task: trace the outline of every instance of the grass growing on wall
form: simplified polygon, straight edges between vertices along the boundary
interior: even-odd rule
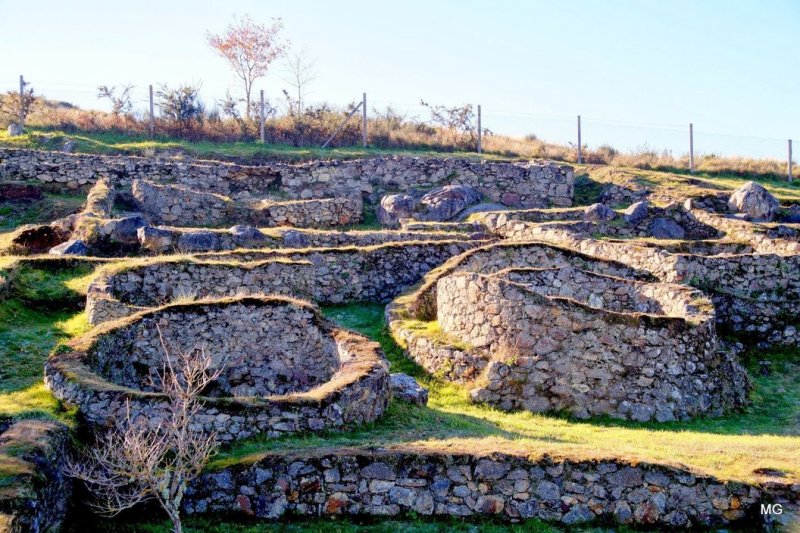
[[[756,468],[769,468],[784,472],[787,478],[800,479],[800,465],[797,461],[800,443],[800,351],[793,349],[777,349],[757,354],[759,359],[772,359],[774,372],[769,376],[760,376],[754,367],[750,368],[756,384],[752,406],[742,413],[734,413],[721,418],[669,423],[638,423],[607,420],[580,421],[564,417],[539,415],[526,412],[509,413],[471,402],[465,388],[429,376],[405,357],[383,324],[383,305],[354,304],[324,308],[328,317],[381,343],[394,371],[412,374],[431,390],[428,407],[417,407],[398,401],[392,401],[386,415],[371,425],[354,431],[295,436],[276,440],[250,440],[224,450],[210,466],[216,469],[233,463],[256,461],[265,451],[338,446],[395,446],[415,449],[487,452],[506,451],[531,455],[548,454],[555,456],[580,458],[619,457],[631,460],[683,465],[725,479],[757,481]]]

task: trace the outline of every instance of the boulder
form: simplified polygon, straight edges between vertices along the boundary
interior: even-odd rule
[[[289,248],[304,248],[309,246],[309,241],[306,235],[302,232],[295,230],[287,230],[282,235],[284,245]]]
[[[13,123],[8,126],[7,132],[10,137],[14,137],[23,135],[24,131],[22,127],[17,124]]]
[[[137,238],[142,248],[154,252],[163,252],[171,249],[173,242],[173,235],[171,231],[161,228],[148,226],[144,226],[137,229]]]
[[[216,233],[208,231],[198,231],[194,232],[181,234],[177,243],[177,248],[182,252],[192,252],[215,251],[219,249],[220,245],[220,241],[219,237]]]
[[[790,223],[800,223],[800,205],[794,204],[787,208],[785,212],[781,218],[781,222]]]
[[[138,231],[141,228],[148,227],[149,224],[142,215],[137,214],[113,220],[113,225],[110,229],[109,235],[112,241],[127,244],[134,244],[139,242]]]
[[[685,229],[673,220],[669,218],[660,217],[654,219],[649,226],[648,233],[651,237],[662,239],[681,239],[685,238]]]
[[[376,208],[376,214],[378,222],[382,225],[387,226],[398,227],[400,218],[410,218],[419,201],[418,197],[408,194],[393,194],[382,197],[380,204]]]
[[[736,212],[745,214],[752,219],[771,221],[777,214],[780,208],[779,201],[761,185],[752,181],[748,181],[734,192],[730,197],[728,201],[729,210]]]
[[[601,203],[595,203],[585,208],[583,214],[584,220],[595,222],[603,222],[613,220],[616,216],[616,212],[605,204]]]
[[[74,152],[76,145],[74,141],[72,140],[67,140],[62,144],[61,149],[61,151],[65,153],[70,153]]]
[[[468,207],[481,202],[482,194],[472,187],[467,185],[449,185],[431,191],[421,197],[412,215],[414,219],[422,221],[447,221],[451,220]]]
[[[390,375],[390,386],[393,397],[407,402],[422,406],[426,405],[428,400],[428,389],[422,386],[412,377],[403,373],[394,373]]]
[[[637,224],[646,218],[649,213],[649,202],[645,201],[640,201],[632,204],[626,209],[623,212],[624,220],[628,223],[633,225]]]
[[[66,255],[79,256],[87,256],[89,250],[84,241],[77,239],[72,239],[54,247],[49,250],[49,255],[62,256]]]
[[[232,235],[233,239],[237,246],[248,247],[252,247],[253,245],[257,245],[266,241],[266,236],[256,228],[248,225],[237,225],[229,228],[229,233]]]

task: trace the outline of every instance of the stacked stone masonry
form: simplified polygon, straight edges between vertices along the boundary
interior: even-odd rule
[[[421,279],[426,273],[448,259],[483,243],[479,241],[435,241],[423,242],[393,243],[375,246],[263,251],[240,251],[223,254],[199,254],[193,259],[161,259],[98,276],[89,286],[86,306],[90,324],[97,324],[131,314],[144,308],[160,306],[174,300],[254,294],[280,294],[312,299],[318,303],[340,303],[358,301],[387,302]]]
[[[45,367],[45,383],[56,397],[68,404],[77,406],[83,420],[96,430],[111,426],[112,421],[124,419],[129,409],[133,418],[154,424],[165,415],[166,399],[150,386],[152,373],[161,368],[164,356],[158,333],[160,328],[169,351],[206,350],[222,373],[202,400],[202,408],[196,419],[198,429],[208,433],[215,432],[220,441],[227,442],[258,435],[277,436],[289,433],[345,427],[373,421],[383,413],[390,399],[388,368],[379,345],[351,332],[334,328],[309,304],[278,297],[246,297],[193,304],[176,304],[141,313],[96,329],[71,344],[75,351],[53,355]]]
[[[194,227],[217,227],[235,224],[248,224],[262,227],[283,226],[306,227],[326,227],[359,224],[363,215],[361,196],[288,201],[278,201],[263,199],[244,202],[235,200],[217,193],[192,190],[182,186],[162,185],[143,180],[134,180],[132,191],[140,209],[153,224],[165,224]]]
[[[664,282],[690,284],[707,292],[716,306],[718,325],[722,330],[748,333],[755,342],[763,340],[770,332],[796,322],[800,317],[800,254],[792,252],[792,244],[764,237],[752,237],[753,231],[742,226],[751,224],[692,209],[693,215],[704,223],[718,226],[721,231],[730,226],[737,230],[731,235],[736,242],[710,244],[704,241],[690,244],[670,245],[594,239],[552,226],[515,220],[511,214],[494,214],[483,219],[489,229],[498,236],[515,241],[537,240],[571,248],[597,258],[612,259],[650,273]]]
[[[566,460],[499,453],[488,455],[423,451],[343,449],[313,454],[270,454],[258,460],[204,475],[187,490],[184,508],[190,514],[226,513],[270,519],[292,516],[370,515],[375,516],[490,516],[509,521],[533,518],[575,527],[592,521],[651,527],[662,529],[719,526],[744,521],[756,522],[760,504],[773,500],[763,488],[739,483],[728,483],[679,468],[645,463],[634,464],[621,460]],[[789,491],[797,499],[800,485]]]
[[[246,166],[210,161],[184,161],[123,156],[80,155],[17,149],[0,149],[0,179],[36,180],[61,188],[78,188],[87,186],[105,176],[124,187],[130,187],[134,179],[174,184],[198,191],[208,191],[234,198],[246,193],[258,197],[285,195],[292,199],[323,198],[361,194],[372,204],[377,203],[385,192],[424,189],[455,183],[470,185],[476,188],[490,201],[525,207],[568,206],[572,203],[574,184],[573,168],[541,160],[522,163],[475,161],[460,159],[416,158],[395,156],[356,160],[315,161],[303,163],[273,163],[261,166]]]
[[[710,414],[718,415],[745,402],[747,376],[733,358],[718,353],[713,307],[698,291],[676,285],[634,282],[568,268],[554,269],[513,269],[486,276],[473,273],[462,273],[441,278],[437,284],[437,319],[443,331],[470,345],[470,349],[488,359],[483,384],[472,391],[473,398],[507,410],[524,409],[535,412],[569,412],[580,418],[602,415],[644,421],[654,419],[662,422]]]

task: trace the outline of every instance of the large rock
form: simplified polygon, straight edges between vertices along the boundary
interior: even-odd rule
[[[466,220],[470,215],[478,213],[502,211],[511,209],[507,205],[499,203],[480,203],[462,211],[457,218],[460,220]]]
[[[256,228],[248,225],[235,225],[228,230],[237,246],[242,247],[249,247],[256,246],[266,241],[266,236]]]
[[[628,208],[623,211],[623,215],[624,219],[627,223],[635,225],[647,218],[649,211],[649,202],[645,200],[631,204]]]
[[[283,242],[284,246],[290,248],[302,248],[309,247],[310,243],[308,238],[305,233],[295,230],[287,230],[282,234]]]
[[[745,214],[752,219],[765,220],[772,220],[778,212],[780,207],[778,200],[761,185],[752,181],[748,181],[734,192],[730,197],[728,202],[729,208],[733,211]]]
[[[422,196],[413,214],[414,219],[422,221],[447,221],[451,220],[468,207],[481,202],[482,194],[472,187],[467,185],[449,185],[438,189],[435,189]]]
[[[173,244],[173,232],[162,228],[146,226],[140,227],[137,231],[137,237],[141,247],[152,252],[162,252],[170,250]]]
[[[219,249],[220,245],[220,241],[219,237],[216,233],[208,231],[198,231],[194,232],[181,234],[177,243],[177,248],[182,252],[192,252],[215,251]]]
[[[139,242],[138,229],[150,226],[143,216],[137,214],[117,219],[111,222],[112,226],[110,229],[109,235],[112,241],[125,244],[134,244]]]
[[[416,207],[419,201],[419,198],[409,194],[393,194],[382,197],[380,204],[376,208],[377,221],[382,225],[395,227],[399,225],[399,220],[403,218],[411,218]]]
[[[654,219],[650,224],[648,232],[651,237],[662,239],[683,239],[685,236],[685,229],[672,219],[661,217]]]
[[[403,373],[395,373],[390,375],[390,386],[393,397],[401,400],[423,406],[427,404],[428,398],[428,390],[420,385],[413,377]]]
[[[73,239],[54,247],[49,250],[50,255],[62,256],[66,255],[79,256],[87,256],[89,250],[84,241],[77,239]]]
[[[8,126],[7,132],[10,137],[14,137],[23,135],[24,131],[22,127],[17,124],[13,123]]]
[[[588,221],[597,222],[603,222],[613,220],[616,216],[616,212],[605,204],[601,203],[595,203],[584,209],[583,218]]]

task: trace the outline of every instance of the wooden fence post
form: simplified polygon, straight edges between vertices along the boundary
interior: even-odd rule
[[[693,131],[693,123],[689,123],[689,165],[690,173],[694,173],[694,154]]]
[[[265,110],[264,93],[263,88],[260,92],[260,100],[259,117],[260,137],[260,141],[262,144],[265,143]]]
[[[477,105],[477,151],[479,154],[482,153],[482,122],[481,109],[481,105]]]
[[[364,91],[362,99],[362,145],[365,149],[368,143],[367,140],[367,104],[367,95]]]
[[[25,111],[24,108],[24,90],[25,84],[23,75],[19,75],[19,123],[20,129],[24,130]]]
[[[582,142],[581,121],[581,117],[579,114],[577,117],[577,160],[578,164],[582,164]]]
[[[153,87],[151,83],[149,86],[149,134],[152,139],[154,136],[154,108]]]
[[[793,177],[792,146],[792,140],[788,138],[788,160],[787,164],[788,178],[789,183],[793,182]]]

